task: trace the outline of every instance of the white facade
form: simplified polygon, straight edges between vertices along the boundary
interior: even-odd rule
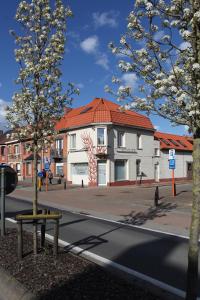
[[[171,178],[171,170],[169,170],[169,162],[168,160],[169,150],[161,150],[159,141],[154,139],[154,132],[150,130],[146,130],[138,128],[124,126],[119,126],[111,124],[96,124],[87,127],[68,131],[68,151],[67,168],[68,180],[74,184],[79,184],[90,185],[90,171],[91,159],[96,165],[96,171],[94,166],[93,172],[96,172],[96,185],[101,186],[127,184],[132,184],[146,182],[157,182]],[[188,164],[192,164],[192,153],[185,151],[176,151],[176,161],[175,178],[188,178]],[[96,155],[97,149],[104,147],[105,155],[101,156]],[[91,144],[90,150],[87,149],[88,145],[84,144],[84,138],[90,138]],[[91,151],[93,154],[93,160],[91,157]],[[99,148],[97,143],[100,143]],[[98,135],[99,131],[100,137]]]

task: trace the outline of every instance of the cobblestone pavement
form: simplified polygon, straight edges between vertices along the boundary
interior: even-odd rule
[[[44,185],[39,193],[39,203],[63,209],[91,215],[94,216],[116,221],[126,222],[133,225],[147,227],[151,229],[164,231],[176,234],[184,235],[188,235],[188,231],[190,223],[191,205],[192,198],[191,183],[177,184],[177,197],[172,197],[171,185],[163,185],[159,186],[159,204],[156,208],[154,204],[155,186],[146,185],[140,186],[92,188],[84,188],[72,186],[68,186],[65,191],[63,184],[59,185],[54,181],[54,184],[50,186],[48,191],[46,193]],[[19,184],[18,188],[11,194],[9,196],[30,201],[33,197],[33,189],[31,184],[25,185]]]

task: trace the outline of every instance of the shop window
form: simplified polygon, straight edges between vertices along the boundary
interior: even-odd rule
[[[115,181],[119,181],[126,180],[126,161],[124,160],[116,160],[115,163]]]

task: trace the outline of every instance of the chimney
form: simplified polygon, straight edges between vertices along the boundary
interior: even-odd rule
[[[71,107],[66,107],[68,106],[64,107],[64,115],[70,112],[72,109]]]

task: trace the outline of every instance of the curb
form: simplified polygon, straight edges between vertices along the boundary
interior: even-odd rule
[[[0,300],[37,300],[38,298],[37,296],[32,293],[19,282],[11,275],[6,272],[8,271],[6,271],[1,268],[0,269]]]

